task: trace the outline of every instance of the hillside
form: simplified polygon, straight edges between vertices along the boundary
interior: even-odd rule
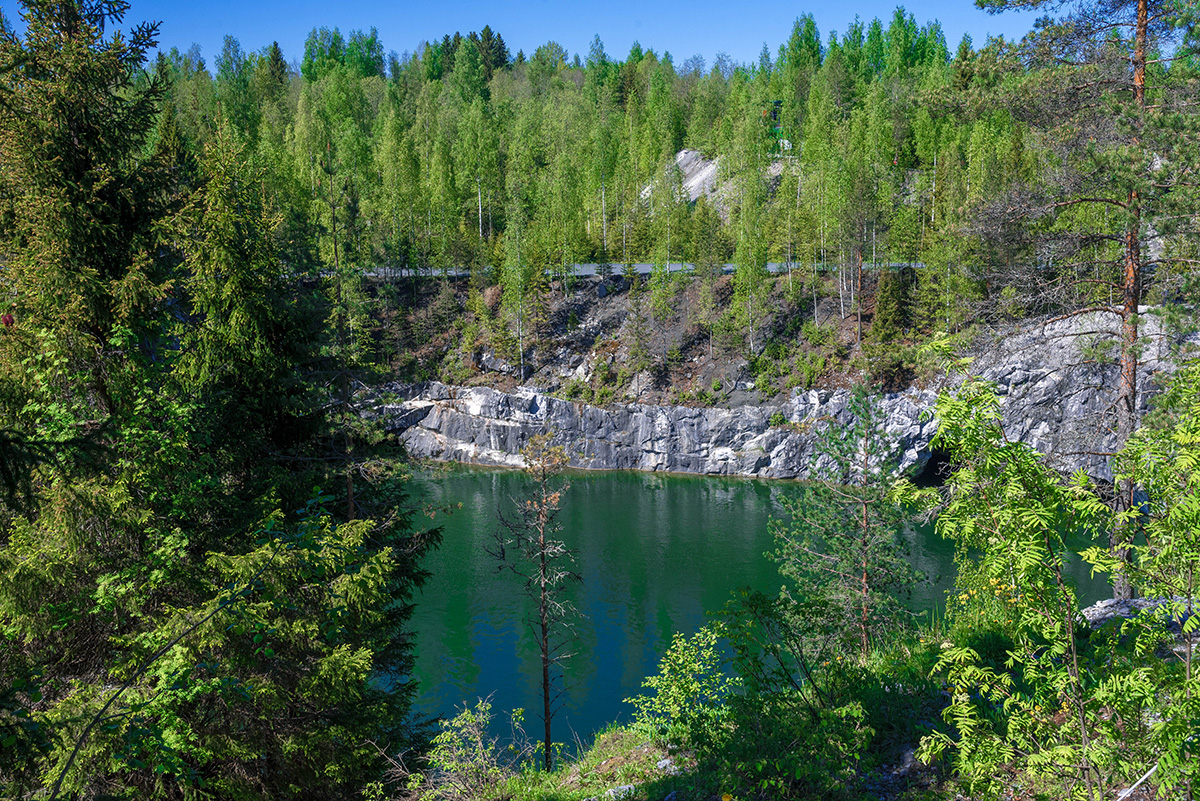
[[[815,324],[810,303],[789,301],[787,276],[776,276],[769,297],[775,311],[764,319],[755,351],[746,356],[747,339],[712,339],[694,317],[701,280],[679,274],[671,279],[670,312],[660,320],[646,319],[651,292],[620,277],[576,279],[566,292],[553,287],[538,344],[525,350],[523,367],[502,339],[489,336],[492,310],[486,302],[471,302],[471,290],[448,283],[424,287],[422,304],[406,312],[409,327],[440,318],[447,326],[377,389],[404,402],[384,407],[384,417],[414,455],[482,464],[519,465],[519,451],[534,434],[552,430],[577,468],[634,469],[779,478],[812,477],[819,420],[831,418],[851,427],[849,387],[865,385],[887,394],[879,400],[890,433],[902,448],[902,468],[920,471],[931,458],[930,442],[938,427],[930,420],[937,388],[960,384],[967,375],[977,375],[996,385],[1008,436],[1040,451],[1065,474],[1080,469],[1102,482],[1112,482],[1113,470],[1107,455],[1115,449],[1113,404],[1119,377],[1117,360],[1102,355],[1121,331],[1104,313],[1011,321],[991,328],[975,327],[957,337],[958,352],[972,360],[947,374],[944,363],[920,355],[921,336],[915,331],[897,331],[893,340],[875,341],[874,314],[863,313],[864,340],[858,341],[858,315],[841,317],[836,296],[819,300]],[[1139,382],[1139,414],[1148,413],[1154,396],[1196,342],[1193,332],[1176,332],[1147,306],[1144,315]],[[728,303],[730,276],[717,279],[718,297]]]
[[[775,281],[763,305],[769,309],[758,326],[754,355],[747,356],[748,336],[732,330],[710,332],[698,318],[703,287],[689,276],[672,277],[656,317],[652,287],[618,275],[607,278],[575,278],[564,292],[562,281],[554,282],[544,296],[545,316],[535,343],[525,349],[525,376],[513,344],[500,327],[498,291],[483,292],[476,302],[465,282],[423,284],[416,303],[402,307],[401,316],[387,323],[411,350],[396,366],[395,379],[411,381],[435,379],[467,386],[487,386],[508,391],[522,384],[566,397],[603,403],[614,400],[727,407],[780,399],[793,387],[844,386],[863,373],[856,342],[857,316],[841,317],[837,297],[821,299],[814,318],[811,302],[789,299],[786,277]],[[733,302],[732,277],[725,274],[712,283],[718,313]],[[804,277],[793,279],[797,290],[806,286]],[[866,311],[862,323],[869,329],[872,313]],[[438,322],[446,326],[441,332],[432,329]]]

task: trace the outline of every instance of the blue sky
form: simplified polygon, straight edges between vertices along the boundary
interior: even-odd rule
[[[315,26],[337,27],[345,34],[354,29],[377,28],[386,51],[414,51],[419,43],[448,33],[480,30],[486,23],[502,35],[514,55],[519,48],[527,52],[552,39],[570,51],[585,57],[593,36],[599,34],[609,55],[624,59],[635,40],[659,53],[670,52],[677,65],[697,53],[711,66],[717,52],[725,51],[736,63],[756,61],[765,41],[773,54],[788,36],[796,16],[812,12],[824,41],[832,30],[843,31],[856,15],[865,21],[877,16],[887,24],[897,4],[878,1],[805,5],[757,0],[697,0],[687,3],[674,0],[526,0],[517,3],[479,0],[389,0],[354,0],[341,4],[315,0],[244,0],[235,3],[228,0],[133,0],[126,21],[160,20],[160,47],[186,49],[193,43],[199,44],[211,70],[226,33],[237,38],[245,51],[255,51],[277,39],[288,61],[301,58],[306,35]],[[1031,28],[1035,15],[1007,13],[995,17],[977,9],[971,0],[952,2],[918,1],[903,4],[919,23],[939,19],[952,52],[964,33],[969,33],[978,48],[990,33],[1017,39]],[[6,16],[15,16],[15,0],[1,0]]]

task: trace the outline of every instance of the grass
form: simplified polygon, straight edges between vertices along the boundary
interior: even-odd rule
[[[498,787],[496,798],[514,801],[576,801],[603,796],[610,789],[631,785],[635,788],[632,794],[624,797],[634,801],[659,801],[674,789],[662,789],[679,781],[656,766],[671,755],[636,725],[611,726],[598,734],[593,744],[573,759],[563,759],[552,773],[529,768],[509,778]]]

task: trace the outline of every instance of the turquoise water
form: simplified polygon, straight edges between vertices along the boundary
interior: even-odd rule
[[[723,607],[735,588],[746,586],[774,594],[782,585],[774,562],[764,555],[774,547],[767,521],[782,514],[779,498],[802,490],[797,483],[623,472],[591,472],[569,474],[571,486],[562,499],[562,538],[576,553],[576,570],[584,579],[570,591],[570,599],[579,612],[564,671],[562,707],[554,719],[554,739],[571,743],[577,735],[584,742],[608,722],[630,719],[632,707],[621,700],[638,692],[644,677],[653,673],[674,632],[692,633],[705,622],[707,612]],[[540,661],[536,641],[525,621],[534,609],[517,577],[497,570],[497,561],[486,552],[499,528],[498,512],[511,510],[527,479],[520,472],[453,467],[418,475],[416,498],[430,508],[462,504],[450,514],[435,513],[445,532],[442,547],[426,561],[433,576],[419,596],[412,626],[417,634],[417,677],[422,685],[417,707],[428,714],[450,715],[463,704],[491,695],[494,713],[525,708],[527,732],[540,733]],[[913,587],[908,603],[915,611],[939,608],[953,579],[953,548],[925,526],[906,533],[910,562],[930,579]],[[1107,593],[1104,582],[1091,580],[1081,565],[1074,569],[1087,603]]]

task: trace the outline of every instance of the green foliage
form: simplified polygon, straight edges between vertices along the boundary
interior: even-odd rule
[[[1191,364],[1176,376],[1159,407],[1161,418],[1138,431],[1118,460],[1119,476],[1133,480],[1147,495],[1143,505],[1124,514],[1145,533],[1133,546],[1134,556],[1128,565],[1104,548],[1089,549],[1084,558],[1108,572],[1125,571],[1143,596],[1162,599],[1166,602],[1127,625],[1122,633],[1136,637],[1136,651],[1139,657],[1173,645],[1169,632],[1177,626],[1185,638],[1178,652],[1183,664],[1169,676],[1150,676],[1144,668],[1129,670],[1127,680],[1136,687],[1150,681],[1157,720],[1148,733],[1157,761],[1157,781],[1166,787],[1192,787],[1200,777],[1191,755],[1196,737],[1195,721],[1199,719],[1195,664],[1195,635],[1200,629],[1200,618],[1195,614],[1198,592],[1195,565],[1200,564],[1199,509],[1195,495],[1200,477],[1200,390],[1196,381],[1197,367]]]
[[[796,624],[833,634],[848,646],[857,640],[861,657],[866,658],[876,637],[904,626],[905,614],[896,596],[918,576],[908,564],[898,533],[904,518],[888,496],[896,476],[897,446],[889,437],[878,403],[861,387],[855,391],[847,411],[854,421],[849,425],[830,420],[818,425],[813,467],[824,479],[781,501],[788,518],[773,522],[777,549],[773,557],[780,563],[780,572],[794,584],[785,592],[804,604],[807,614],[796,617]]]
[[[772,287],[770,275],[766,269],[766,252],[762,242],[747,238],[739,242],[734,258],[738,267],[733,279],[734,295],[730,308],[738,329],[744,338],[745,353],[753,356],[763,344],[761,332],[769,309],[768,300]]]
[[[423,773],[410,775],[407,788],[421,801],[471,801],[491,797],[500,783],[513,774],[512,766],[520,762],[523,754],[524,735],[519,726],[522,710],[514,712],[514,739],[505,750],[499,740],[488,734],[492,719],[491,704],[488,699],[479,699],[474,708],[464,705],[461,712],[452,718],[440,722],[441,731],[433,738],[427,760],[428,766]]]
[[[726,704],[727,697],[738,689],[741,681],[724,673],[718,644],[722,631],[719,625],[704,626],[690,638],[676,632],[660,663],[658,674],[647,678],[641,686],[653,691],[653,695],[639,695],[627,700],[635,706],[637,723],[664,740],[689,748],[702,748],[726,736],[722,730],[726,727],[729,710]]]
[[[650,365],[651,357],[651,316],[647,307],[652,303],[647,299],[649,294],[639,276],[635,276],[629,292],[629,309],[625,325],[630,368],[636,372],[644,369]]]
[[[820,326],[812,320],[807,320],[803,323],[802,330],[802,336],[804,340],[814,347],[822,347],[832,342],[836,333],[835,329],[831,326]]]
[[[1185,106],[1193,60],[1150,61],[1151,98],[1141,115],[1146,133],[1136,169],[1124,170],[1121,149],[1086,145],[1141,126],[1118,101],[1066,92],[1081,77],[998,40],[976,50],[967,41],[952,58],[939,26],[904,15],[853,25],[825,45],[810,19],[791,32],[778,57],[738,71],[725,58],[706,75],[639,46],[619,61],[598,46],[578,65],[560,45],[549,41],[517,67],[498,32],[436,37],[407,59],[389,59],[376,31],[311,30],[294,76],[276,46],[248,54],[231,38],[210,74],[196,52],[164,56],[160,90],[169,97],[176,163],[198,159],[222,115],[272,165],[264,187],[280,199],[280,244],[296,269],[336,238],[356,265],[421,271],[498,264],[519,237],[530,271],[553,271],[570,283],[565,266],[573,261],[695,263],[700,284],[687,313],[712,338],[725,300],[720,271],[730,257],[736,262],[734,315],[722,326],[729,349],[759,350],[762,322],[775,308],[761,264],[788,262],[787,294],[794,303],[824,280],[844,315],[871,309],[871,289],[858,298],[857,264],[922,263],[896,289],[883,268],[876,300],[877,342],[893,329],[958,330],[979,313],[1021,317],[1058,304],[1106,302],[1112,263],[1122,247],[1090,241],[1080,259],[1052,257],[1047,277],[1067,277],[1069,264],[1106,264],[1070,301],[1035,297],[1013,265],[1041,263],[1031,244],[1037,235],[1120,227],[1122,215],[1047,206],[1058,223],[999,224],[997,211],[1012,192],[1014,214],[1042,201],[1017,186],[1048,193],[1059,165],[1082,177],[1138,175],[1170,258],[1186,251],[1195,198],[1183,179],[1193,138]],[[721,159],[720,193],[685,204],[674,157],[684,145]],[[1191,13],[1172,5],[1152,18],[1166,41],[1193,44],[1182,32]],[[1169,193],[1145,184],[1150,151],[1167,161]],[[332,154],[339,180],[331,193],[321,168]],[[762,116],[780,100],[777,138]],[[1100,186],[1110,211],[1129,200]],[[1038,253],[1071,249],[1061,236]],[[1061,120],[1081,121],[1079,140]],[[657,298],[649,312],[660,319],[665,308]]]
[[[89,390],[104,412],[111,411],[112,383],[122,371],[101,363],[112,328],[121,324],[149,337],[144,312],[164,300],[164,262],[154,258],[154,224],[168,208],[167,177],[153,161],[139,157],[153,130],[164,86],[160,75],[140,82],[137,74],[156,36],[155,25],[132,25],[127,35],[104,38],[103,27],[108,18],[120,22],[127,5],[119,2],[94,5],[30,3],[23,38],[6,29],[0,40],[0,63],[22,65],[1,77],[7,92],[0,127],[0,240],[5,260],[6,301],[26,332],[48,329],[63,333],[54,341],[55,351],[89,372]],[[5,364],[15,363],[6,352]]]
[[[1171,298],[1195,254],[1195,12],[1185,4],[1153,4],[1151,47],[1130,48],[1131,3],[1105,11],[1130,24],[1102,43],[1080,35],[1079,17],[1048,21],[1020,52],[1002,40],[949,54],[937,23],[921,27],[904,11],[824,40],[806,16],[778,54],[743,70],[721,59],[708,76],[637,46],[620,62],[596,42],[584,66],[552,42],[514,66],[499,33],[448,36],[387,67],[377,31],[313,30],[295,76],[277,45],[251,53],[229,36],[210,73],[197,51],[166,53],[146,72],[155,27],[123,25],[124,1],[95,3],[27,3],[24,29],[0,23],[0,279],[11,319],[0,335],[0,783],[20,794],[43,792],[55,774],[81,796],[356,794],[379,761],[363,744],[383,732],[405,742],[410,684],[379,697],[372,675],[409,676],[405,621],[428,539],[412,534],[393,465],[373,450],[382,435],[357,419],[351,379],[389,358],[414,377],[465,377],[470,353],[461,347],[440,365],[404,350],[456,333],[461,312],[447,281],[428,319],[413,321],[410,340],[382,345],[362,273],[373,269],[416,295],[423,275],[469,265],[478,289],[495,279],[503,289],[499,316],[462,329],[464,348],[485,336],[520,362],[547,334],[548,272],[582,260],[658,263],[648,291],[631,294],[628,366],[569,391],[597,403],[678,344],[654,338],[683,303],[664,265],[687,258],[697,265],[693,320],[714,346],[748,353],[761,386],[811,387],[834,359],[835,326],[803,322],[801,351],[771,340],[765,322],[780,315],[766,261],[811,262],[811,282],[786,282],[792,304],[807,285],[845,316],[866,308],[853,268],[864,261],[924,263],[912,272],[883,271],[863,349],[872,380],[896,383],[935,361],[896,342],[937,330],[967,334],[975,320]],[[1139,659],[1168,643],[1161,624],[1192,607],[1171,602],[1126,628],[1123,641],[1076,637],[1073,594],[1062,576],[1066,530],[1143,530],[1126,565],[1093,548],[1088,559],[1156,596],[1192,599],[1195,400],[1181,383],[1161,427],[1134,438],[1118,478],[1146,488],[1145,506],[1108,519],[1082,478],[1064,483],[998,436],[995,412],[973,386],[944,408],[947,446],[964,466],[943,498],[942,529],[960,542],[961,584],[949,605],[953,625],[939,673],[951,683],[950,728],[929,737],[927,751],[953,747],[962,776],[985,790],[1004,765],[1027,769],[1059,794],[1106,791],[1154,766],[1168,790],[1195,780],[1193,671]],[[803,592],[744,606],[757,633],[731,627],[746,689],[725,700],[707,762],[742,791],[773,797],[852,792],[848,771],[880,724],[871,648],[852,671],[797,631],[845,643],[849,605],[816,564],[878,568],[896,555],[884,537],[846,561],[840,534],[873,527],[865,476],[839,468],[841,513],[798,526],[780,548]],[[722,202],[684,204],[672,159],[684,142],[722,160]],[[1065,42],[1078,53],[1126,60],[1114,92],[1104,64],[1059,65]],[[776,99],[792,155],[779,162],[761,110]],[[314,485],[335,486],[345,522],[305,505]],[[892,624],[872,600],[864,627],[873,647]],[[1163,254],[1146,270],[1151,229]],[[721,267],[737,262],[730,301]],[[1120,355],[1136,363],[1136,342],[1125,340]],[[1064,294],[1030,292],[1044,278]],[[1133,432],[1132,401],[1120,432]]]
[[[1064,568],[1067,532],[1105,530],[1109,512],[1081,473],[1065,481],[1046,467],[1029,447],[1003,438],[996,397],[988,385],[968,381],[956,395],[943,394],[938,403],[939,432],[934,444],[958,466],[942,493],[903,488],[899,495],[938,507],[937,530],[955,542],[958,566],[957,598],[948,611],[978,633],[981,614],[1002,639],[1005,656],[993,653],[990,665],[975,647],[957,646],[944,649],[936,670],[947,678],[952,700],[942,715],[953,732],[935,732],[921,742],[924,759],[951,751],[956,769],[971,789],[995,793],[1004,781],[1002,769],[1013,764],[1038,781],[1053,782],[1071,797],[1102,798],[1114,783],[1131,780],[1145,758],[1146,713],[1154,697],[1154,686],[1145,667],[1132,668],[1110,656],[1089,660],[1079,644],[1075,623],[1078,605]]]
[[[745,590],[733,599],[720,615],[732,654],[731,665],[743,691],[729,698],[723,737],[708,744],[701,758],[728,784],[780,798],[802,798],[817,795],[848,795],[856,781],[856,767],[873,735],[862,704],[854,697],[854,688],[864,686],[867,675],[846,662],[834,638],[817,633],[806,617],[814,608],[785,596],[775,599]]]
[[[51,745],[21,764],[13,775],[18,786],[59,783],[65,792],[82,793],[99,786],[128,797],[139,797],[144,782],[159,781],[180,789],[202,787],[232,796],[260,793],[265,778],[275,797],[293,796],[295,792],[347,791],[379,769],[379,754],[363,739],[389,729],[392,736],[407,737],[401,719],[411,700],[412,686],[383,687],[376,679],[377,671],[406,664],[395,659],[395,643],[407,616],[396,605],[406,569],[405,542],[375,543],[372,521],[336,525],[314,503],[293,527],[281,525],[275,514],[258,533],[256,544],[244,554],[215,553],[187,574],[195,601],[169,608],[156,624],[122,633],[108,688],[74,680],[32,707],[31,721],[54,736]],[[0,562],[14,584],[5,601],[35,593],[37,578],[10,561],[39,547],[34,532],[20,529]],[[114,574],[101,578],[96,594],[101,615],[127,604],[129,588]],[[281,764],[273,776],[250,781],[228,766],[267,760]],[[306,710],[303,716],[287,716],[287,710]]]
[[[881,342],[868,341],[863,343],[863,351],[867,358],[867,373],[869,380],[888,390],[899,390],[909,385],[916,368],[915,347],[894,342],[885,343]]]
[[[891,344],[902,335],[903,331],[908,327],[908,284],[906,275],[885,268],[879,274],[874,313],[868,337],[881,344]]]
[[[798,387],[805,389],[811,389],[827,368],[827,357],[822,354],[801,354],[796,360],[793,367],[793,372],[787,378],[787,388]]]
[[[405,628],[422,575],[418,560],[438,538],[413,532],[395,463],[357,461],[359,504],[340,522],[308,501],[316,484],[347,463],[323,452],[330,439],[359,440],[365,454],[374,432],[340,426],[327,410],[318,354],[324,301],[281,256],[275,160],[259,165],[232,117],[218,117],[196,171],[181,180],[178,133],[156,116],[168,68],[149,78],[138,74],[155,29],[143,25],[105,39],[102,26],[120,24],[125,4],[35,4],[24,36],[0,35],[0,63],[17,54],[36,69],[3,75],[8,102],[41,112],[0,115],[0,246],[15,323],[0,341],[0,415],[9,492],[0,521],[0,726],[6,740],[0,773],[4,793],[141,798],[211,793],[241,798],[354,795],[382,768],[374,737],[402,747],[421,738],[412,720],[411,639]],[[222,79],[232,93],[244,92],[248,57],[230,40],[222,59]]]

